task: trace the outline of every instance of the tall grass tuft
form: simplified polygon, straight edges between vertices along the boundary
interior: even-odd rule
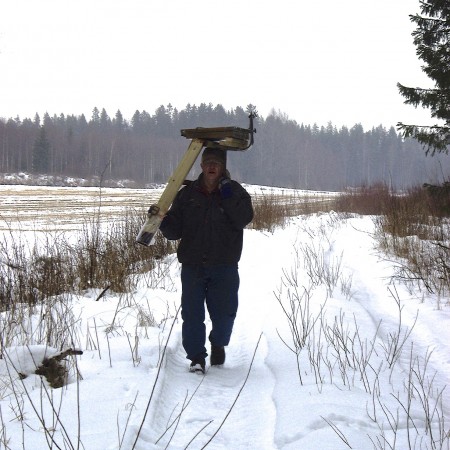
[[[15,303],[34,305],[51,297],[70,292],[78,293],[90,288],[110,289],[119,293],[128,292],[134,288],[135,274],[153,270],[161,258],[175,251],[175,245],[157,234],[154,246],[146,248],[135,243],[135,238],[144,220],[144,216],[127,210],[124,219],[101,229],[97,221],[88,221],[84,224],[75,244],[69,241],[67,235],[54,233],[46,234],[43,241],[41,236],[35,238],[36,243],[30,249],[26,242],[11,233],[0,242],[0,312],[9,309]]]
[[[336,202],[336,208],[340,211],[374,215],[374,219],[376,227],[376,238],[381,249],[388,254],[396,256],[399,260],[398,277],[408,282],[412,282],[441,297],[450,294],[450,186],[447,182],[440,186],[431,186],[415,187],[401,193],[392,193],[385,185],[376,185],[348,191],[338,198]]]
[[[348,213],[355,213],[365,215],[373,215],[382,214],[386,204],[390,201],[391,195],[388,187],[384,184],[376,184],[371,186],[363,186],[358,188],[348,189],[335,199],[335,207],[337,211]]]

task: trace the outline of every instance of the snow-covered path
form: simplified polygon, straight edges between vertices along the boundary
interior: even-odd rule
[[[205,376],[187,373],[188,361],[182,348],[180,326],[171,338],[162,379],[157,395],[147,419],[141,439],[136,447],[144,449],[152,448],[153,443],[158,442],[155,448],[162,448],[170,441],[170,448],[184,448],[192,440],[191,448],[201,448],[215,435],[210,448],[237,449],[255,448],[266,449],[277,448],[274,442],[276,419],[276,408],[272,397],[275,384],[274,374],[266,361],[268,346],[265,330],[273,309],[273,292],[277,287],[271,283],[281,277],[281,265],[277,264],[280,274],[274,278],[273,267],[268,257],[274,254],[280,256],[280,243],[272,236],[248,230],[260,242],[251,249],[261,249],[261,255],[244,251],[240,273],[241,280],[239,309],[230,345],[227,349],[226,365],[219,367],[208,367]],[[158,440],[168,427],[172,425],[162,439]],[[211,325],[207,320],[207,335]],[[179,423],[177,418],[183,408]],[[287,253],[291,252],[288,245]]]
[[[399,307],[391,293],[395,291],[401,302],[404,335],[413,326],[414,355],[424,359],[428,347],[437,348],[439,356],[450,349],[448,342],[443,350],[442,333],[434,334],[430,315],[448,323],[448,310],[436,311],[431,304],[421,304],[401,286],[393,287],[391,280],[392,264],[382,260],[374,247],[371,218],[339,219],[324,235],[321,229],[330,217],[311,219],[299,218],[285,230],[277,230],[274,234],[246,231],[246,244],[240,266],[241,282],[239,311],[224,368],[209,368],[205,377],[188,373],[178,324],[171,339],[161,381],[136,448],[188,448],[237,449],[324,449],[369,448],[380,434],[382,442],[405,442],[410,426],[400,419],[396,430],[389,430],[388,417],[379,418],[380,424],[369,417],[367,412],[388,404],[391,393],[400,391],[409,373],[411,344],[409,340],[399,358],[399,363],[389,370],[381,363],[389,345],[389,337],[398,329]],[[347,330],[360,348],[361,358],[373,351],[373,364],[380,364],[375,375],[371,369],[336,368],[339,364],[325,344],[315,343],[323,347],[315,374],[308,362],[315,349],[308,349],[309,357],[301,356],[301,383],[295,357],[279,337],[291,344],[287,320],[276,298],[286,295],[286,274],[298,273],[298,285],[304,288],[308,283],[307,268],[299,251],[302,243],[315,241],[316,252],[322,252],[329,267],[340,265],[341,283],[351,284],[351,293],[344,295],[336,282],[335,289],[327,294],[323,286],[311,290],[310,313],[317,316],[323,307],[322,321],[328,321],[328,328],[343,332]],[[428,368],[431,374],[438,370],[434,389],[440,389],[449,382],[449,363],[431,355]],[[412,326],[419,307],[428,318],[424,324]],[[400,401],[390,407],[394,415],[403,408]],[[376,387],[380,380],[390,386],[388,392]],[[420,428],[421,414],[417,409],[415,426]]]

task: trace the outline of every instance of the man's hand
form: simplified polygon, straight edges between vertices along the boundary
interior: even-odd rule
[[[159,214],[160,209],[156,204],[152,204],[154,205],[151,205],[148,211],[148,216],[154,216]]]
[[[221,195],[222,199],[226,199],[231,197],[233,192],[232,193],[232,189],[231,180],[227,177],[222,177],[219,181],[219,185],[218,185]]]

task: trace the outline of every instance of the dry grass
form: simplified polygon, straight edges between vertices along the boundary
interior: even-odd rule
[[[448,295],[450,290],[450,190],[447,182],[440,186],[432,186],[416,187],[400,194],[390,192],[387,186],[377,185],[344,193],[337,201],[337,210],[362,214],[370,214],[375,216],[376,236],[380,247],[385,253],[396,256],[399,260],[398,277],[419,287],[425,287],[428,292],[436,294],[440,297]]]
[[[164,256],[176,251],[176,243],[171,243],[157,233],[155,246],[147,248],[137,245],[135,239],[144,220],[144,215],[129,208],[124,219],[116,222],[102,232],[99,219],[89,219],[84,223],[78,243],[74,245],[67,242],[64,235],[48,235],[45,242],[30,249],[19,237],[6,236],[0,243],[0,310],[6,310],[16,302],[33,305],[51,297],[67,292],[81,292],[88,288],[110,289],[115,292],[130,292],[135,286],[136,274],[151,272]],[[383,184],[348,191],[333,199],[328,196],[310,195],[263,193],[254,196],[255,213],[251,228],[272,232],[276,227],[284,227],[290,218],[297,215],[334,210],[339,212],[375,215],[379,245],[385,252],[396,255],[404,261],[403,270],[399,276],[422,281],[430,292],[447,292],[450,287],[450,277],[448,261],[450,261],[448,212],[450,200],[428,189],[416,188],[400,195],[393,193]]]
[[[175,246],[158,235],[155,244],[147,249],[135,243],[135,239],[144,220],[144,215],[129,211],[123,220],[112,225],[104,232],[95,220],[85,222],[76,245],[69,243],[65,234],[48,234],[44,241],[29,248],[27,242],[17,238],[17,234],[6,236],[0,244],[0,310],[7,310],[15,303],[34,305],[48,298],[64,293],[73,292],[78,293],[90,288],[110,289],[116,293],[128,292],[134,288],[135,274],[150,271],[155,268],[162,257],[175,251]]]
[[[427,189],[415,188],[404,195],[393,197],[386,207],[383,215],[379,216],[376,223],[378,240],[382,249],[386,252],[398,256],[401,260],[398,276],[410,282],[416,282],[418,287],[425,286],[426,290],[439,296],[446,295],[450,292],[450,222],[446,204],[450,200],[445,198],[435,198]]]
[[[250,226],[254,229],[272,232],[278,227],[284,228],[288,222],[290,217],[301,215],[334,210],[335,206],[335,200],[328,194],[321,195],[312,193],[309,195],[292,192],[287,194],[265,193],[255,195],[253,200],[254,214],[254,218]]]
[[[336,199],[335,206],[336,210],[341,212],[362,214],[363,215],[375,215],[382,214],[386,203],[388,203],[391,196],[388,187],[383,184],[376,184],[372,186],[365,186],[355,189],[349,189]]]

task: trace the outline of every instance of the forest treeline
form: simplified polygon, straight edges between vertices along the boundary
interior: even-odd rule
[[[253,105],[226,110],[222,106],[202,103],[198,106],[188,104],[183,110],[161,105],[153,114],[137,110],[131,119],[125,119],[119,111],[111,118],[105,109],[94,108],[91,117],[68,115],[51,116],[47,113],[41,118],[37,113],[34,118],[0,119],[0,173],[26,172],[33,174],[123,180],[131,180],[137,187],[166,182],[187,148],[189,141],[180,135],[180,130],[186,128],[225,126],[249,127],[249,110],[255,109]],[[386,129],[381,125],[365,131],[360,124],[338,129],[330,122],[325,126],[299,124],[282,113],[273,111],[268,116],[255,119],[255,144],[245,152],[229,152],[228,167],[235,179],[244,183],[317,190],[331,190],[340,191],[348,187],[385,183],[396,189],[402,189],[426,182],[439,183],[448,179],[450,161],[447,155],[426,157],[421,145],[411,139],[404,140],[393,127]],[[190,175],[197,176],[198,168]]]

